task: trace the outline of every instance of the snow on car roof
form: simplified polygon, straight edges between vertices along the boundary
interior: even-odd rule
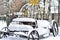
[[[13,20],[13,21],[17,21],[26,22],[35,22],[36,20],[37,19],[29,18],[16,18],[14,19]]]

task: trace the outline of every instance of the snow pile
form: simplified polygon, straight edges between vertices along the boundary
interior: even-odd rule
[[[7,25],[6,21],[0,20],[0,30],[2,30],[2,28],[7,27]]]

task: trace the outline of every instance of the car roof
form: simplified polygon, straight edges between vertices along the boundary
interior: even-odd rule
[[[14,19],[13,20],[13,21],[17,21],[24,22],[35,22],[36,20],[37,19],[29,18],[16,18]]]

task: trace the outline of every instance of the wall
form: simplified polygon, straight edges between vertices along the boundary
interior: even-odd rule
[[[9,3],[10,11],[12,12],[16,12],[20,11],[20,9],[25,3],[25,1],[23,0],[10,0]]]

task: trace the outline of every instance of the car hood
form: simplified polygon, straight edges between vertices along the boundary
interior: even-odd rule
[[[46,20],[37,20],[37,22],[38,28],[43,27],[51,28],[50,22]]]
[[[12,24],[10,25],[9,25],[8,29],[11,31],[28,31],[32,29],[33,29],[33,27],[29,25],[22,25],[16,24]]]

